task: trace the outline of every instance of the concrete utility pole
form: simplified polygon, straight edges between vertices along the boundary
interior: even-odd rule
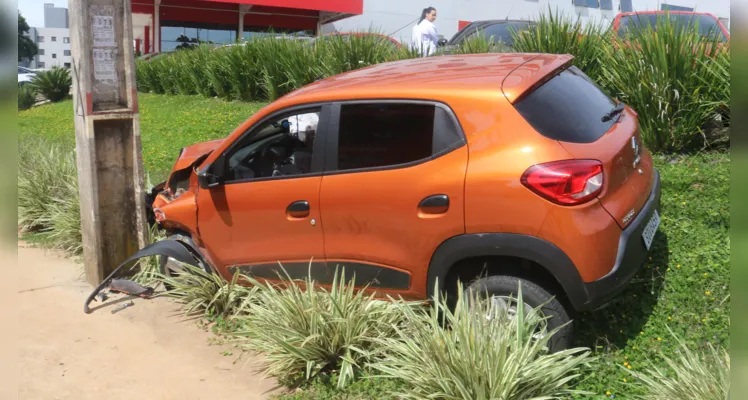
[[[146,221],[144,207],[144,186],[134,59],[131,5],[131,0],[69,0],[75,130],[85,271],[88,282],[96,286],[124,260],[146,245]]]

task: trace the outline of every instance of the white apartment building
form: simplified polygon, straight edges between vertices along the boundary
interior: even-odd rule
[[[44,5],[44,27],[32,27],[28,33],[28,35],[36,44],[39,50],[37,55],[33,59],[29,60],[28,67],[33,68],[48,69],[54,67],[65,67],[70,68],[72,62],[68,18],[68,9],[61,7],[55,7],[54,4],[48,3]]]
[[[31,28],[29,34],[38,47],[39,51],[30,64],[30,68],[41,68],[48,69],[54,67],[70,67],[72,62],[71,53],[70,36],[68,28]]]
[[[419,17],[422,9],[430,6],[437,9],[437,19],[435,23],[440,35],[449,40],[460,28],[476,20],[504,19],[533,20],[541,13],[551,9],[573,17],[579,16],[584,24],[594,20],[609,24],[621,12],[670,9],[711,13],[720,19],[725,27],[729,30],[730,0],[538,0],[425,0],[421,1],[407,0],[363,0],[363,14],[346,18],[323,27],[323,32],[364,30],[371,29],[393,37],[404,43],[410,43],[411,29]]]

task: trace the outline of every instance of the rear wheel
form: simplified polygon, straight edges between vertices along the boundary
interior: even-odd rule
[[[549,351],[555,352],[569,348],[571,343],[572,329],[571,320],[566,309],[562,303],[544,288],[530,281],[512,276],[501,275],[497,276],[491,276],[473,281],[465,290],[465,295],[471,291],[478,296],[486,296],[498,306],[507,308],[510,315],[516,314],[517,300],[517,291],[521,284],[522,295],[526,313],[532,309],[540,307],[540,311],[543,317],[547,317],[546,321],[541,326],[537,334],[542,335],[559,327],[564,326],[548,341]]]

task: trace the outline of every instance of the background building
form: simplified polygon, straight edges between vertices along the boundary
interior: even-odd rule
[[[446,39],[450,39],[458,30],[473,21],[492,19],[515,19],[532,20],[550,8],[572,16],[579,16],[585,24],[594,21],[609,23],[621,12],[670,9],[714,13],[729,30],[730,0],[712,0],[708,1],[686,0],[427,0],[423,1],[381,0],[364,0],[362,14],[328,24],[323,27],[323,32],[365,30],[371,29],[392,36],[404,43],[409,43],[412,27],[418,19],[423,8],[430,6],[437,8],[437,19],[435,23],[439,33]]]
[[[29,31],[28,35],[36,44],[39,50],[38,54],[31,60],[26,65],[31,68],[39,68],[48,69],[54,67],[70,67],[72,60],[70,50],[70,38],[68,20],[68,11],[66,8],[56,7],[52,4],[44,4],[44,27],[31,27]]]

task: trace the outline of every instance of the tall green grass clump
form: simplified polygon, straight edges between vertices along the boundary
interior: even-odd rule
[[[324,60],[318,59],[311,44],[302,41],[271,36],[250,41],[257,49],[260,94],[261,98],[272,101],[323,76],[328,76],[325,72],[325,66],[321,64]]]
[[[334,75],[370,66],[390,60],[399,51],[395,44],[385,38],[378,36],[379,32],[371,30],[361,35],[331,35],[322,37],[316,41],[315,46],[318,53],[318,58],[325,67],[327,76]]]
[[[512,48],[517,52],[563,54],[570,54],[575,57],[574,64],[581,69],[594,80],[598,78],[604,65],[601,61],[603,49],[609,47],[611,34],[607,32],[602,23],[589,23],[584,28],[580,17],[575,20],[559,11],[552,11],[549,6],[548,11],[539,15],[534,26],[529,27],[525,30],[512,32],[513,40]]]
[[[677,151],[699,149],[709,144],[703,129],[704,125],[714,119],[720,104],[729,104],[729,84],[726,78],[729,67],[729,50],[717,41],[717,37],[701,35],[695,27],[685,27],[664,17],[659,19],[654,27],[647,25],[637,29],[632,29],[628,35],[615,41],[615,46],[604,46],[603,60],[606,66],[600,76],[600,82],[610,94],[619,98],[637,111],[644,141],[649,148],[655,151]]]
[[[344,271],[336,273],[330,289],[320,288],[310,277],[299,283],[288,278],[283,281],[283,287],[278,287],[246,277],[248,282],[259,289],[255,296],[255,302],[245,318],[246,329],[236,334],[246,339],[246,349],[267,354],[266,373],[288,384],[295,384],[324,375],[337,375],[336,387],[342,388],[354,381],[365,366],[373,360],[378,340],[393,336],[402,316],[400,309],[388,302],[375,300],[373,295],[366,295],[363,290],[354,290],[354,285],[346,281]]]
[[[70,72],[67,68],[55,67],[46,71],[41,71],[35,74],[29,85],[46,99],[52,102],[58,102],[68,98],[72,84],[72,78]]]
[[[724,349],[717,349],[709,343],[703,351],[694,351],[681,339],[673,334],[674,338],[679,342],[678,355],[671,357],[662,355],[668,368],[659,367],[652,363],[642,372],[629,372],[646,386],[647,393],[640,399],[647,400],[664,400],[681,399],[704,400],[724,400],[729,399],[730,387],[730,356],[728,351]]]
[[[497,42],[493,37],[488,37],[481,32],[477,34],[471,35],[452,50],[451,54],[472,54],[495,53],[504,53],[513,51],[504,43],[500,41]]]
[[[36,90],[30,85],[26,84],[18,87],[18,110],[25,110],[31,108],[36,102]]]
[[[139,91],[148,93],[148,92],[152,93],[163,94],[164,90],[160,83],[160,80],[157,71],[158,64],[155,63],[155,60],[144,60],[140,59],[136,61],[136,73],[137,87]]]
[[[18,225],[23,233],[35,232],[43,235],[44,241],[52,247],[64,250],[75,254],[81,252],[81,233],[76,161],[74,152],[63,146],[52,143],[40,137],[27,136],[20,139],[18,143]]]
[[[210,64],[211,68],[216,70],[212,74],[214,80],[219,79],[227,79],[228,85],[219,84],[222,96],[237,100],[248,101],[252,101],[261,99],[261,81],[262,77],[260,56],[257,41],[248,41],[216,52],[219,60]]]
[[[425,398],[479,400],[497,399],[514,400],[557,398],[579,393],[567,387],[591,361],[586,349],[576,348],[549,354],[546,349],[550,338],[557,330],[541,335],[536,335],[536,330],[543,321],[537,308],[526,313],[520,290],[515,314],[511,316],[508,310],[490,301],[478,301],[479,297],[472,293],[458,298],[454,309],[449,308],[447,300],[436,295],[433,308],[427,313],[397,305],[406,319],[406,327],[397,329],[395,336],[379,339],[383,355],[381,359],[370,366],[387,377],[399,379],[405,384],[405,392],[400,394],[400,398],[411,399]]]
[[[182,269],[166,275],[160,274],[161,280],[168,289],[166,295],[176,299],[183,304],[184,315],[200,315],[204,317],[228,317],[239,311],[251,301],[257,289],[244,287],[238,284],[239,274],[235,274],[230,282],[216,274],[188,264],[179,263]]]

